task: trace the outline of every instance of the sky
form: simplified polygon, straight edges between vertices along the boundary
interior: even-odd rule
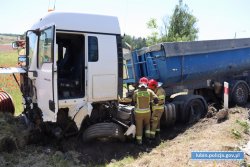
[[[0,33],[5,33],[22,34],[32,26],[32,24],[38,20],[47,13],[49,8],[53,8],[55,2],[55,11],[76,12],[98,14],[117,16],[119,20],[122,34],[126,34],[138,37],[147,37],[152,32],[147,28],[146,24],[150,18],[156,18],[158,25],[161,25],[163,17],[170,17],[173,13],[175,6],[178,4],[179,0],[2,0],[0,3],[1,10],[0,11]],[[199,29],[198,40],[225,39],[228,38],[250,38],[250,0],[183,0],[184,3],[188,5],[189,9],[194,16],[198,19],[197,26]]]

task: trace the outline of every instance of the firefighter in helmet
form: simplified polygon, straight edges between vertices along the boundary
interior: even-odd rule
[[[151,113],[150,106],[150,102],[153,101],[156,103],[157,103],[157,99],[158,100],[156,95],[152,90],[148,89],[147,90],[148,79],[144,77],[140,79],[138,89],[134,91],[133,100],[135,103],[135,110],[134,110],[136,129],[136,139],[138,144],[142,144],[143,129],[145,129],[145,136],[146,138],[150,138],[150,121]]]
[[[162,83],[158,83],[156,80],[152,79],[150,81],[149,79],[148,85],[149,89],[153,90],[154,92],[158,97],[158,104],[152,104],[152,108],[151,125],[150,138],[155,138],[156,132],[158,135],[159,138],[160,126],[160,120],[162,115],[164,111],[165,101],[165,90],[161,87]]]

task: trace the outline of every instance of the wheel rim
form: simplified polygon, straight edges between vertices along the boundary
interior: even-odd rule
[[[204,108],[199,102],[195,101],[193,102],[191,102],[189,109],[188,107],[189,119],[189,123],[192,123],[197,121],[202,117],[202,113],[204,110]]]
[[[245,92],[243,88],[244,87],[239,87],[236,91],[236,96],[239,102],[241,103],[245,102],[246,97],[244,92]]]
[[[232,99],[234,103],[235,104],[241,106],[246,104],[248,99],[248,89],[246,85],[247,84],[241,83],[239,83],[235,88],[235,89],[232,94],[233,98],[232,96]]]

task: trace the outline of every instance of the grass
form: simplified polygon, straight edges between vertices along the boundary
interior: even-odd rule
[[[13,66],[11,67],[17,66],[17,62],[18,58],[17,52],[16,50],[10,51],[1,51],[0,49],[0,67],[4,67]]]
[[[30,145],[32,146],[25,147],[17,151],[10,153],[2,152],[4,153],[0,154],[1,166],[9,166],[11,167],[16,166],[20,166],[25,167],[23,166],[50,167],[84,167],[89,165],[87,165],[81,164],[80,159],[79,161],[80,156],[78,152],[72,151],[64,152],[56,151],[55,149],[51,148],[47,148],[35,145]]]
[[[243,121],[237,119],[236,122],[237,123],[243,128],[243,132],[247,134],[249,133],[250,127],[249,123],[248,122],[243,120]]]
[[[249,124],[247,121],[237,119],[233,125],[232,123],[233,128],[231,130],[231,134],[235,137],[233,138],[240,139],[241,139],[243,135],[243,133],[245,134],[249,134],[250,125]]]
[[[233,124],[231,124],[231,134],[235,139],[239,139],[238,140],[243,138],[244,136],[249,135],[250,124],[246,121],[242,119],[236,119],[234,123],[233,121]]]
[[[15,106],[15,115],[19,115],[23,110],[22,101],[22,96],[19,88],[12,74],[0,74],[0,81],[1,79],[0,85],[0,89],[2,89],[11,95],[13,102]],[[0,67],[13,67],[17,66],[17,60],[18,56],[16,51],[15,50],[6,52],[0,50]],[[19,76],[17,73],[16,76],[19,82]]]
[[[119,161],[111,163],[106,166],[110,167],[122,167],[133,162],[134,161],[136,160],[131,156],[128,156]]]
[[[242,136],[240,132],[238,130],[232,129],[231,132],[233,136],[237,139],[243,138],[242,137]]]

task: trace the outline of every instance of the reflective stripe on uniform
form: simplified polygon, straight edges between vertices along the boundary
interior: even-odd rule
[[[149,108],[143,109],[136,108],[135,111],[137,113],[146,113],[150,112],[150,109]]]
[[[155,135],[156,132],[152,131],[150,131],[151,136],[152,135]]]
[[[154,119],[152,120],[157,121],[158,119],[158,117],[156,116],[152,118]]]
[[[147,134],[150,134],[150,130],[145,130],[146,135]]]
[[[142,140],[142,136],[136,136],[137,141],[138,140]]]
[[[156,109],[160,110],[164,109],[164,105],[159,105],[161,106],[154,105],[156,106],[152,106],[153,111],[154,110],[158,110]]]

